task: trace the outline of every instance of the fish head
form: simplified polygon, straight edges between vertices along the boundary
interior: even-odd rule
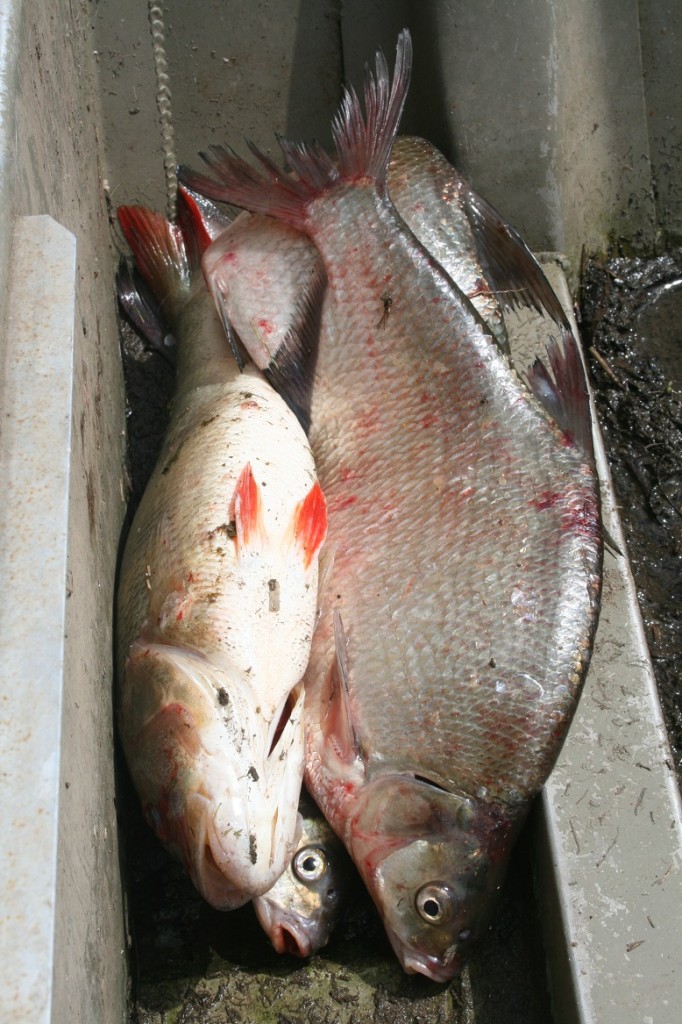
[[[350,828],[351,853],[381,914],[391,944],[406,973],[420,973],[438,982],[445,982],[458,975],[473,946],[487,928],[501,884],[512,843],[512,829],[471,798],[450,793],[413,777],[387,774],[369,783]]]
[[[343,907],[344,897],[349,888],[351,876],[350,864],[343,845],[317,809],[302,798],[301,804],[302,824],[299,842],[287,868],[270,890],[254,900],[254,908],[259,921],[277,952],[303,957],[309,956],[326,945]]]
[[[160,645],[134,643],[126,663],[119,707],[119,725],[126,759],[147,820],[163,844],[181,860],[200,894],[216,909],[234,909],[271,888],[288,865],[299,834],[298,802],[303,772],[303,690],[300,685],[269,715],[246,683],[191,652]]]

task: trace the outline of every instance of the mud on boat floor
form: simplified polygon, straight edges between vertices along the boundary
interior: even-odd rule
[[[588,260],[583,268],[581,292],[581,330],[589,362],[595,397],[660,695],[679,779],[682,772],[682,249],[651,259],[614,258],[606,261]]]

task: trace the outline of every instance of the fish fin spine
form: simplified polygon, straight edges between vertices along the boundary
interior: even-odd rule
[[[302,501],[298,504],[294,513],[293,531],[295,540],[299,546],[303,556],[304,569],[309,569],[320,550],[325,539],[327,530],[327,509],[326,500],[319,482],[316,481]]]
[[[167,221],[161,214],[141,206],[120,206],[117,212],[118,219],[126,239],[132,251],[141,274],[152,290],[156,298],[162,303],[173,296],[179,289],[186,290],[190,282],[190,270],[186,246],[181,228]]]
[[[567,328],[562,330],[562,345],[553,339],[547,346],[547,365],[538,357],[526,374],[529,386],[537,399],[551,416],[571,442],[578,444],[589,457],[593,457],[592,422],[588,389],[585,374],[576,339],[571,330]]]

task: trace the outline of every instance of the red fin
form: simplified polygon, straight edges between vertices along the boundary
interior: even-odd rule
[[[326,536],[327,528],[327,511],[326,500],[319,482],[316,482],[303,500],[298,504],[294,514],[294,537],[302,549],[303,555],[304,567],[308,569],[319,552]]]
[[[240,475],[236,488],[234,498],[234,518],[236,533],[236,542],[238,552],[257,543],[260,538],[262,531],[260,490],[252,472],[250,464],[247,463]]]
[[[312,199],[335,186],[340,179],[369,178],[384,186],[391,148],[397,131],[410,80],[412,49],[409,32],[405,29],[399,34],[395,69],[392,85],[385,59],[379,51],[376,57],[376,74],[367,73],[365,87],[365,117],[356,93],[350,88],[345,89],[339,110],[333,121],[332,130],[339,159],[339,168],[319,145],[298,145],[279,138],[280,147],[295,176],[286,175],[270,158],[250,146],[261,167],[256,168],[223,147],[214,146],[201,155],[216,177],[211,178],[182,167],[179,172],[182,181],[213,199],[228,202],[252,211],[277,217],[299,227],[304,227],[306,207]]]
[[[122,206],[117,211],[119,222],[135,258],[139,270],[159,301],[163,302],[189,286],[189,267],[185,245],[181,229],[167,221],[162,215],[144,207]]]

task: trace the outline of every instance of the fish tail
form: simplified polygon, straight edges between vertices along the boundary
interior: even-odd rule
[[[179,168],[179,176],[183,183],[215,200],[231,203],[254,212],[277,217],[300,229],[305,226],[306,208],[311,201],[345,181],[363,178],[375,181],[382,190],[385,185],[389,157],[404,105],[410,80],[412,47],[409,31],[405,28],[398,37],[395,69],[392,84],[385,58],[381,52],[376,53],[376,73],[367,70],[365,84],[365,115],[355,91],[349,86],[345,87],[340,107],[332,123],[332,131],[338,155],[338,166],[318,144],[299,144],[277,137],[280,147],[295,177],[286,174],[268,157],[251,144],[250,148],[260,165],[256,168],[226,147],[213,146],[201,155],[216,177],[212,178],[184,167]]]
[[[151,348],[159,352],[171,365],[175,365],[175,340],[159,306],[158,301],[152,294],[138,271],[130,266],[125,259],[121,258],[116,277],[116,287],[119,304],[126,316],[137,330],[147,341]]]
[[[161,214],[141,206],[122,206],[117,210],[118,219],[126,239],[133,253],[138,269],[162,306],[172,302],[179,292],[185,292],[190,286],[190,266],[184,236],[180,227],[169,222]]]
[[[376,53],[374,74],[366,67],[364,94],[365,116],[360,101],[352,86],[345,85],[340,107],[332,122],[332,132],[339,160],[339,169],[333,179],[350,180],[367,177],[383,185],[386,179],[389,158],[404,106],[410,80],[412,57],[411,36],[404,28],[397,39],[396,60],[392,84],[385,57],[381,51]],[[318,149],[294,144],[281,139],[280,145],[289,164],[297,175],[312,186],[318,184],[328,168],[326,162],[318,163]]]

